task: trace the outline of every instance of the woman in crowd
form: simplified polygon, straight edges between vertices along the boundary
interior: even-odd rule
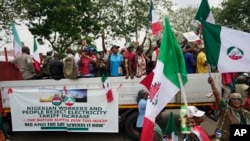
[[[141,134],[143,126],[143,122],[145,114],[147,102],[148,95],[149,95],[147,91],[143,89],[142,89],[138,91],[138,95],[136,100],[137,102],[139,114],[137,119],[136,126],[139,132],[139,136],[140,138]]]

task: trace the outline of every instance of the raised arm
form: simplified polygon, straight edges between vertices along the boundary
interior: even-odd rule
[[[211,86],[211,88],[215,97],[216,103],[219,105],[221,103],[222,99],[221,95],[219,91],[216,87],[215,82],[214,84],[214,79],[211,77],[209,77],[208,80],[208,82]]]
[[[102,47],[105,55],[107,52],[107,50],[105,46],[105,42],[104,39],[105,41],[105,36],[104,32],[101,33],[102,43]]]
[[[145,42],[147,38],[147,32],[143,40],[143,42],[139,45],[143,47],[144,47]]]

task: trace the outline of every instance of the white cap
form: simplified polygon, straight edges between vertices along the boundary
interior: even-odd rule
[[[188,106],[189,111],[191,116],[197,117],[201,117],[204,116],[205,112],[198,109],[194,106]]]

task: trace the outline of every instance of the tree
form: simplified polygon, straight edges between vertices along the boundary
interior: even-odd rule
[[[215,17],[216,23],[221,25],[225,26],[239,30],[245,31],[246,32],[250,32],[250,8],[249,10],[250,5],[250,1],[248,0],[226,0],[221,3],[222,7]]]
[[[97,2],[98,8],[99,6],[101,10],[99,12],[100,18],[99,18],[102,24],[103,29],[107,30],[108,32],[107,34],[111,36],[112,37],[124,37],[131,36],[133,33],[137,40],[138,37],[138,31],[142,30],[143,29],[149,29],[151,24],[148,20],[149,8],[149,0],[119,0],[121,1],[113,0],[102,0]],[[159,0],[154,0],[154,4],[155,8],[159,14],[160,13],[158,8],[164,9],[164,12],[168,12],[173,4],[170,0],[163,1]]]
[[[78,42],[84,36],[91,34],[97,34],[100,30],[100,26],[98,23],[96,12],[98,14],[99,8],[94,5],[91,0],[24,0],[24,6],[25,10],[23,14],[28,16],[24,19],[28,21],[26,25],[28,26],[30,31],[33,35],[41,38],[42,39],[46,39],[51,45],[54,50],[62,53],[69,47],[73,44]]]
[[[0,3],[0,31],[1,35],[0,37],[0,41],[2,41],[6,43],[10,43],[11,41],[11,21],[17,17],[19,17],[21,15],[22,9],[22,4],[20,0],[12,0],[10,1],[6,0],[2,0]]]
[[[197,12],[197,8],[192,6],[188,6],[188,7],[178,9],[172,13],[171,14],[169,17],[170,19],[171,25],[174,31],[178,36],[178,37],[182,36],[182,32],[183,33],[191,31],[194,31],[198,26],[193,22],[194,20],[195,15]]]

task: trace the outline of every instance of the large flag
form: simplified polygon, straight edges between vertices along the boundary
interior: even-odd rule
[[[152,141],[153,137],[153,133],[155,118],[167,104],[168,104],[181,88],[180,83],[178,79],[178,74],[180,74],[183,85],[185,85],[187,81],[187,76],[183,54],[180,47],[178,42],[170,26],[169,22],[167,18],[165,18],[165,26],[164,33],[162,41],[158,58],[155,69],[140,82],[149,90],[150,94],[147,103],[146,111],[144,119],[141,141]]]
[[[12,27],[13,41],[14,55],[14,57],[16,57],[20,55],[21,54],[21,50],[22,46],[18,33],[16,29],[14,19],[12,22]]]
[[[40,56],[38,50],[36,39],[34,38],[33,52],[33,54],[34,60],[38,62],[39,64],[40,62]]]
[[[152,33],[153,35],[157,35],[160,31],[162,31],[163,28],[162,27],[159,21],[158,22],[158,18],[155,12],[152,0],[151,0],[150,4],[150,8],[148,17],[150,22],[151,22]]]
[[[195,19],[199,21],[204,20],[211,23],[215,23],[215,21],[212,13],[210,9],[210,7],[208,1],[209,0],[202,0],[201,4],[200,5],[197,13],[195,17]]]
[[[247,33],[242,31],[236,30],[221,26],[202,21],[203,33],[204,42],[206,50],[207,59],[208,63],[217,66],[220,73],[233,72],[249,72],[250,70],[250,49],[249,45],[250,37],[250,33]]]
[[[173,112],[170,112],[170,115],[168,120],[167,125],[165,129],[164,134],[166,134],[168,136],[169,140],[176,141],[178,141],[178,136],[175,124],[174,115],[173,117]]]

